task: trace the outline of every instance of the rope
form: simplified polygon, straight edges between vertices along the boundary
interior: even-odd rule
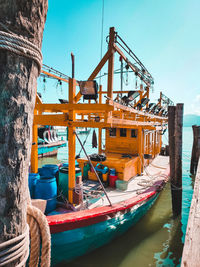
[[[29,41],[15,34],[10,31],[7,33],[3,31],[0,31],[0,49],[4,49],[12,52],[21,56],[23,56],[34,60],[37,64],[40,72],[42,64],[42,55],[40,49],[35,45]],[[1,26],[4,24],[0,23]],[[5,26],[1,28],[6,28]]]
[[[18,236],[0,244],[0,266],[4,266],[18,259],[24,255],[24,257],[21,263],[18,264],[17,267],[21,267],[25,265],[27,258],[28,260],[29,252],[29,229],[28,224],[24,233]]]
[[[30,227],[31,242],[31,246],[30,257],[29,266],[32,267],[38,266],[39,259],[40,245],[40,234],[41,236],[42,241],[41,258],[41,262],[40,266],[43,267],[48,267],[50,266],[51,258],[51,237],[49,228],[47,220],[45,215],[37,208],[33,206],[29,205],[27,207],[27,220]]]
[[[166,169],[166,167],[163,167],[155,165],[151,163],[150,164],[150,165],[156,168],[162,169]]]

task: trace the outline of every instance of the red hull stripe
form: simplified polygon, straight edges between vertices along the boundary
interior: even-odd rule
[[[114,217],[118,211],[119,212],[124,213],[129,212],[132,207],[140,203],[145,202],[150,198],[156,194],[163,188],[167,181],[166,179],[161,179],[143,193],[139,195],[113,205],[114,206],[108,206],[98,207],[90,210],[86,210],[75,212],[70,213],[47,216],[47,218],[50,228],[51,233],[57,233],[78,228],[87,226],[101,222],[105,221]],[[164,174],[169,173],[169,170]]]

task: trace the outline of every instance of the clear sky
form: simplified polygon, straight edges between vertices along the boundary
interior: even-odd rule
[[[153,100],[157,99],[160,91],[171,98],[176,103],[185,103],[184,108],[185,114],[191,113],[200,115],[200,84],[199,80],[200,72],[200,0],[104,0],[103,50],[103,54],[106,52],[107,46],[105,39],[109,32],[109,27],[114,26],[116,30],[119,34],[126,42],[147,68],[154,78],[155,82],[154,89],[152,96]],[[78,80],[86,80],[89,76],[100,60],[101,44],[102,0],[49,0],[49,6],[44,33],[42,50],[43,54],[43,63],[53,67],[70,76],[71,74],[71,52],[75,53],[75,78]],[[39,79],[38,90],[42,93],[44,102],[57,103],[59,98],[66,98],[67,87],[63,86],[62,91],[55,81],[47,81],[44,92],[43,80]],[[129,74],[128,79],[128,84],[126,89],[134,89],[134,75]],[[120,89],[119,77],[115,77],[114,90]],[[119,59],[116,55],[116,64],[115,69],[119,68]],[[105,79],[102,79],[103,85],[105,89]],[[107,72],[106,67],[102,72]],[[126,80],[126,74],[123,79]]]

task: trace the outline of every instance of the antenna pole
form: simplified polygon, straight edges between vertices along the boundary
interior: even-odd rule
[[[75,57],[73,53],[71,53],[72,67],[72,78],[74,78],[75,68],[75,58],[74,60]]]

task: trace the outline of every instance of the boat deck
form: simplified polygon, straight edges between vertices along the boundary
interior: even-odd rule
[[[123,191],[116,188],[109,187],[105,189],[112,204],[114,204],[129,199],[142,193],[149,189],[150,187],[157,184],[159,187],[159,182],[164,180],[167,178],[165,173],[169,165],[169,157],[165,156],[161,156],[159,155],[151,162],[149,166],[145,168],[143,175],[133,177],[128,183],[127,190]],[[84,187],[84,191],[93,192],[93,191],[97,194],[99,191],[99,195],[97,196],[95,202],[95,194],[92,200],[94,203],[90,204],[88,208],[91,209],[96,207],[109,205],[108,201],[106,197],[102,192],[99,183],[91,181],[87,181]]]
[[[149,166],[144,169],[144,173],[142,175],[133,177],[128,183],[127,189],[123,191],[116,188],[107,187],[106,190],[108,196],[112,204],[116,204],[127,200],[140,195],[145,195],[145,193],[149,194],[153,190],[163,185],[163,182],[168,180],[167,172],[169,165],[169,156],[160,156],[160,155],[153,159]],[[72,208],[73,207],[68,208],[64,205],[58,205],[56,210],[48,214],[49,215],[63,214],[67,213],[71,213],[82,210],[90,210],[94,208],[101,207],[109,206],[108,201],[98,181],[85,180],[83,183],[83,189],[84,199],[83,203]]]

